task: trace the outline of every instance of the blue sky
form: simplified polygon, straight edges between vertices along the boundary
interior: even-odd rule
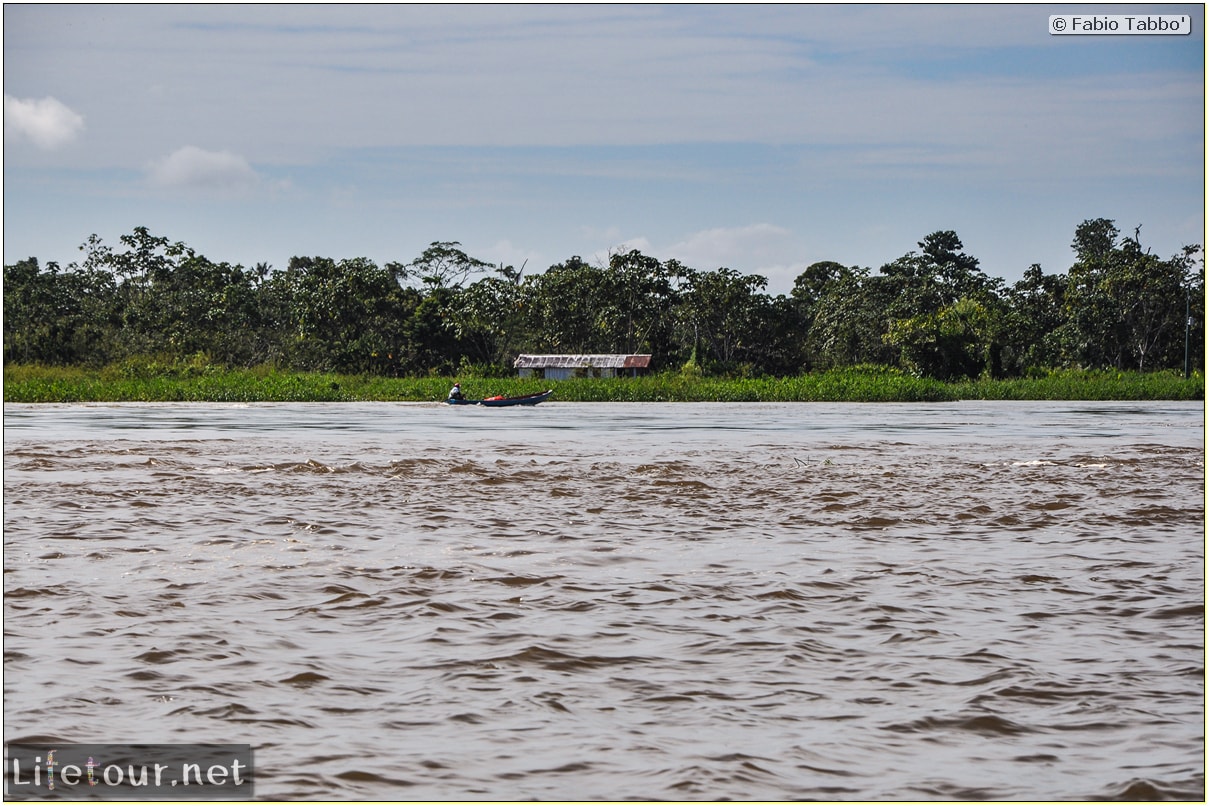
[[[1074,228],[1086,218],[1109,217],[1163,256],[1205,239],[1204,6],[1200,5],[300,5],[6,5],[4,11],[4,260],[74,261],[92,232],[110,244],[139,225],[217,260],[284,267],[293,254],[408,262],[433,241],[459,241],[473,257],[539,271],[574,255],[604,261],[611,250],[634,248],[705,271],[721,266],[766,276],[772,293],[787,293],[803,267],[821,259],[875,268],[904,254],[935,229],[954,229],[987,273],[1013,282],[1034,262],[1052,274],[1069,269]],[[1135,12],[1192,14],[1191,36],[1050,36],[1049,14]]]

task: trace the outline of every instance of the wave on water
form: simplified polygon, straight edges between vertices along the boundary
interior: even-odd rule
[[[5,441],[5,741],[253,744],[259,799],[824,800],[1198,800],[1204,797],[1204,416],[1177,408],[1135,411],[1131,437],[1103,440],[1104,417],[1060,409],[1066,433],[1058,442],[1033,409],[973,407],[934,432],[910,422],[873,431],[875,420],[912,416],[901,408],[819,409],[797,427],[755,428],[772,409],[728,407],[725,418],[750,425],[718,431],[674,427],[696,408],[641,409],[642,429],[602,428],[605,409],[591,409],[584,432],[552,408],[556,429],[445,429],[442,410],[400,413],[429,420],[386,438],[380,410],[308,410],[305,429],[275,428],[249,439],[84,434],[26,427]],[[324,416],[343,418],[337,434],[316,426]],[[283,417],[254,406],[254,417]]]

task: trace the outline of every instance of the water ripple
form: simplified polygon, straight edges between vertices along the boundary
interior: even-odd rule
[[[5,737],[8,742],[246,742],[255,746],[261,799],[956,800],[1204,799],[1204,411],[1181,404],[969,404],[926,406],[558,406],[485,417],[436,406],[121,406],[5,407]]]

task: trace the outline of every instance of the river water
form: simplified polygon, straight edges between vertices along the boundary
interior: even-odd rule
[[[572,404],[553,401],[531,408],[493,409],[421,404],[108,405],[4,406],[5,741],[251,744],[259,799],[1204,799],[1205,428],[1202,403],[704,404]]]

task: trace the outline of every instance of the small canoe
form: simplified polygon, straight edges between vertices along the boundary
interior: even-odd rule
[[[448,399],[447,403],[453,405],[479,405],[491,407],[523,405],[535,405],[549,398],[554,390],[547,390],[543,392],[520,396],[511,397],[499,396],[483,399]]]

